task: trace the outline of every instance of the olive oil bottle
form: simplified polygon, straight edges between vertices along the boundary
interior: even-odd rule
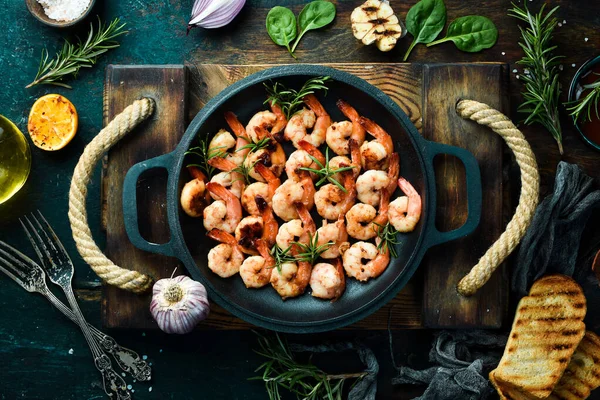
[[[0,114],[0,205],[11,197],[23,186],[27,179],[31,168],[31,155],[28,141],[16,125]]]

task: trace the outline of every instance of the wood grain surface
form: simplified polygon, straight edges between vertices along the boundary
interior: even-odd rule
[[[443,326],[463,326],[496,327],[500,325],[505,308],[504,294],[507,290],[506,279],[499,278],[494,280],[495,289],[487,292],[487,299],[494,307],[476,299],[465,302],[453,293],[453,286],[483,252],[501,230],[502,202],[501,146],[499,141],[484,128],[464,122],[449,109],[449,97],[443,94],[452,93],[487,100],[492,104],[501,106],[501,94],[505,89],[505,71],[500,64],[426,66],[409,64],[331,64],[330,66],[355,74],[380,88],[400,105],[418,129],[424,127],[426,138],[455,145],[467,145],[470,150],[479,154],[480,161],[492,158],[492,163],[480,163],[484,174],[485,191],[490,190],[489,210],[496,210],[486,221],[488,234],[483,236],[474,235],[462,241],[463,250],[456,253],[452,260],[444,259],[447,249],[443,247],[429,251],[433,256],[424,262],[422,269],[430,279],[423,282],[423,271],[419,272],[394,300],[369,317],[351,326],[352,329],[387,329],[388,320],[395,329],[418,328],[443,325],[433,318],[442,310],[441,315],[452,315]],[[182,134],[179,124],[176,129],[169,128],[173,118],[180,118],[186,107],[181,103],[169,104],[169,116],[164,126],[161,118],[157,116],[148,125],[152,132],[161,132],[170,139],[135,143],[135,149],[123,150],[130,145],[125,144],[108,155],[107,177],[111,185],[119,184],[129,167],[139,161],[139,154],[146,154],[147,158],[173,150]],[[207,65],[189,66],[187,122],[213,97],[230,84],[271,65],[236,66]],[[121,213],[112,210],[121,205],[112,196],[116,191],[110,190],[111,196],[106,205],[107,237],[117,233],[107,243],[109,256],[118,253],[118,260],[130,260],[130,265],[143,261],[143,268],[157,278],[168,277],[177,263],[160,256],[147,255],[139,260],[139,251],[130,244],[122,245],[124,231]],[[148,67],[126,67],[112,66],[107,73],[106,95],[107,109],[114,110],[117,102],[138,97],[152,81],[153,95],[166,98],[160,91],[166,76],[145,73]],[[109,327],[150,329],[156,327],[149,314],[147,297],[136,298],[132,295],[113,288],[106,288],[103,311],[104,322]],[[453,222],[465,216],[466,195],[449,192],[450,188],[464,187],[458,167],[441,165],[438,174],[443,212],[438,213],[446,223],[440,229],[452,226]],[[138,184],[139,215],[155,216],[154,211],[148,208],[166,200],[142,197],[153,190],[164,195],[164,181],[149,179]],[[202,324],[200,328],[239,329],[251,327],[214,304],[209,319]],[[150,230],[163,229],[162,233],[146,236],[157,242],[165,241],[166,235],[164,224],[153,222],[159,220],[160,212],[149,224]],[[186,87],[184,78],[170,84]],[[423,110],[428,110],[432,115],[424,117]],[[115,175],[115,170],[122,171],[119,179]],[[479,92],[483,87],[486,93],[483,98]],[[443,290],[432,290],[442,284]],[[137,156],[123,156],[132,152]],[[456,83],[452,78],[461,78]],[[432,101],[431,106],[422,106]],[[180,92],[170,86],[171,91]]]
[[[485,289],[468,298],[459,295],[455,287],[503,231],[502,216],[503,201],[502,176],[503,140],[490,130],[474,123],[455,117],[455,105],[459,99],[471,99],[483,102],[503,112],[507,111],[507,66],[500,64],[487,64],[473,65],[447,64],[443,65],[425,65],[423,73],[423,135],[427,139],[464,148],[474,154],[480,166],[483,189],[482,213],[479,227],[468,237],[440,245],[428,251],[423,262],[425,270],[423,316],[425,326],[435,328],[478,327],[499,328],[506,311],[508,296],[507,275],[502,267],[493,274]],[[437,157],[434,163],[436,175],[437,203],[436,226],[441,232],[459,228],[466,220],[468,212],[466,204],[466,186],[464,166],[458,158],[446,155]]]
[[[113,262],[125,268],[134,269],[158,277],[169,276],[179,264],[176,259],[141,251],[131,244],[125,231],[122,208],[123,181],[128,169],[136,163],[165,153],[175,148],[185,130],[186,96],[186,69],[182,66],[146,66],[142,67],[108,66],[106,72],[104,114],[105,124],[135,100],[144,97],[152,97],[156,103],[156,110],[152,118],[119,142],[110,152],[103,173],[103,209],[108,210],[103,217],[107,237],[105,253]],[[166,227],[166,174],[162,171],[153,171],[146,176],[141,176],[137,186],[139,210],[140,232],[145,239],[156,243],[169,241],[169,233]],[[107,327],[126,327],[147,326],[155,323],[148,314],[150,295],[141,296],[104,284],[102,308],[103,321]]]

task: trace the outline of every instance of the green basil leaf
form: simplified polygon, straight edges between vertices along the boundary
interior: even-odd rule
[[[449,25],[446,37],[437,41],[427,44],[428,47],[444,42],[451,41],[455,44],[458,49],[467,52],[477,52],[491,47],[496,43],[498,36],[498,30],[491,20],[482,16],[465,16],[456,19]]]
[[[300,29],[300,33],[293,46],[292,51],[293,53],[297,45],[304,34],[308,31],[321,28],[331,23],[334,19],[336,15],[336,10],[333,3],[326,1],[314,1],[307,4],[300,13],[298,17],[298,24]]]
[[[271,9],[268,14],[266,20],[266,25],[267,31],[273,42],[280,46],[285,46],[291,54],[290,44],[296,37],[297,33],[296,20],[295,16],[291,10],[287,8],[279,6],[276,6]]]
[[[421,0],[410,9],[406,18],[406,23],[407,31],[412,34],[414,38],[404,57],[405,62],[414,46],[419,43],[429,43],[433,41],[444,28],[446,21],[446,8],[443,0]]]

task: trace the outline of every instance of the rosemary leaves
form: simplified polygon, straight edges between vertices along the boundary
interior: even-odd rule
[[[525,5],[521,8],[513,3],[513,8],[509,10],[509,15],[526,23],[526,28],[519,27],[523,41],[518,43],[525,53],[523,57],[518,63],[527,69],[529,73],[524,74],[519,78],[525,83],[523,94],[524,102],[519,106],[519,111],[527,115],[524,123],[529,125],[537,122],[544,126],[551,134],[557,142],[560,153],[563,154],[562,137],[562,132],[559,119],[559,97],[561,92],[558,79],[559,75],[558,62],[559,56],[552,55],[557,46],[551,45],[553,31],[557,24],[557,20],[554,15],[559,8],[558,6],[544,14],[545,5],[542,6],[537,14],[532,14]]]
[[[115,18],[110,24],[104,25],[99,18],[96,32],[92,23],[90,29],[87,39],[83,43],[80,39],[76,45],[69,42],[65,41],[61,50],[56,54],[54,58],[49,59],[49,52],[45,49],[42,50],[41,60],[37,74],[33,81],[25,87],[29,88],[39,84],[47,84],[65,87],[70,89],[70,86],[62,82],[64,78],[70,75],[75,76],[81,68],[88,67],[92,67],[96,62],[99,56],[114,48],[119,47],[119,43],[113,40],[119,36],[129,32],[124,30],[125,23],[121,24],[119,18]]]
[[[272,103],[280,106],[288,119],[303,105],[303,98],[309,94],[314,94],[318,89],[327,93],[328,88],[325,84],[331,80],[331,78],[327,76],[323,76],[321,77],[317,77],[307,80],[299,91],[288,88],[284,85],[278,82],[270,85],[263,83],[266,89],[269,97],[263,104],[270,104]]]

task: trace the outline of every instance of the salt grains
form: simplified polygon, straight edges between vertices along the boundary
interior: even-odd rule
[[[71,21],[77,19],[85,12],[89,5],[91,0],[37,0],[44,8],[45,14],[51,19],[58,21]]]

